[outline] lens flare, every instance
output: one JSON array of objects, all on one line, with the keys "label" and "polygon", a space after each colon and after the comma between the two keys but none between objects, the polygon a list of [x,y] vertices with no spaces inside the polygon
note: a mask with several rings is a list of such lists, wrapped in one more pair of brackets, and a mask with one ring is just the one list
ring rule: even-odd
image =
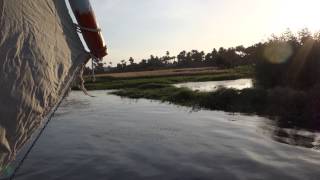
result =
[{"label": "lens flare", "polygon": [[291,56],[293,52],[291,45],[285,42],[272,42],[265,48],[264,53],[264,55],[266,59],[270,62],[274,64],[278,64],[285,63]]}]

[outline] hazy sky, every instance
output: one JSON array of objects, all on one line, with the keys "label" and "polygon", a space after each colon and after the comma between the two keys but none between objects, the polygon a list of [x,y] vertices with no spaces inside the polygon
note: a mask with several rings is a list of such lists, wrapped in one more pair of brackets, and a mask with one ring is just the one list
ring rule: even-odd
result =
[{"label": "hazy sky", "polygon": [[313,31],[320,30],[320,0],[91,0],[93,6],[95,10],[109,48],[109,55],[105,60],[116,63],[123,59],[127,59],[131,56],[138,60],[142,58],[148,58],[150,54],[161,56],[168,50],[174,55],[183,50],[187,50],[196,49],[208,52],[221,46],[228,47],[244,44],[246,46],[262,40],[266,40],[272,33],[279,33],[284,31],[288,28],[294,31],[307,27]]}]

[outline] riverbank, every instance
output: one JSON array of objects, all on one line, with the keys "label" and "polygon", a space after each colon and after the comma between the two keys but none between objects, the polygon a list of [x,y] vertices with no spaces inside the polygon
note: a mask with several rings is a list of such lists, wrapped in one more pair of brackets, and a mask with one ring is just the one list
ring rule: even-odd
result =
[{"label": "riverbank", "polygon": [[96,82],[87,82],[86,86],[88,90],[95,90],[118,89],[112,93],[119,96],[137,99],[142,98],[162,101],[184,106],[191,107],[195,109],[204,109],[243,113],[248,114],[254,114],[274,119],[281,127],[286,128],[304,129],[320,131],[320,124],[318,116],[317,102],[318,92],[316,87],[308,91],[294,90],[290,88],[280,88],[266,89],[257,87],[240,90],[221,88],[213,92],[207,92],[193,91],[187,88],[176,88],[173,84],[185,82],[215,81],[226,80],[231,80],[243,78],[253,78],[254,74],[253,67],[244,66],[246,67],[238,67],[234,69],[229,69],[204,75],[180,76],[141,77],[137,78],[118,78],[105,76],[103,77],[98,77]]},{"label": "riverbank", "polygon": [[[176,83],[193,82],[219,81],[224,80],[232,80],[244,78],[252,78],[254,75],[254,66],[241,66],[231,69],[224,69],[220,70],[218,69],[214,70],[211,68],[209,72],[207,68],[202,68],[202,71],[198,68],[180,69],[160,71],[156,71],[153,73],[140,72],[134,73],[129,73],[105,74],[96,76],[96,81],[92,82],[90,76],[85,77],[85,85],[88,90],[97,90],[120,89],[135,88],[149,84],[157,84],[157,86],[166,86],[171,85]],[[168,74],[168,72],[175,72],[179,74]]]}]

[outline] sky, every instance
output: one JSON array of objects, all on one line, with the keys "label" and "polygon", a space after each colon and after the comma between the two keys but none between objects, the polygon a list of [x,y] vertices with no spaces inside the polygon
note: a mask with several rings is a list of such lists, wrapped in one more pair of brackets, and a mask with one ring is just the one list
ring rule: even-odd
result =
[{"label": "sky", "polygon": [[193,49],[202,50],[209,53],[213,48],[226,47],[231,47],[239,45],[247,46],[262,41],[267,40],[271,34],[279,34],[289,28],[294,31],[304,28],[308,28],[312,31],[316,31],[320,30],[320,0],[90,0],[94,9],[108,46],[109,54],[105,59],[106,62],[118,63],[123,59],[127,60],[130,56],[138,61],[151,55],[162,56],[168,50],[172,55],[176,55],[183,50],[189,51]]}]

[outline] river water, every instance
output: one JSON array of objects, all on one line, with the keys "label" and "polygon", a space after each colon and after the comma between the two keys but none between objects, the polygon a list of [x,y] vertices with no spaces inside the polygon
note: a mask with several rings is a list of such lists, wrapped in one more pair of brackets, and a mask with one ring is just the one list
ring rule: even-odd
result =
[{"label": "river water", "polygon": [[320,153],[314,150],[280,143],[274,141],[264,132],[270,121],[260,117],[201,110],[193,113],[189,108],[185,108],[149,100],[130,100],[107,94],[107,91],[93,91],[90,93],[96,97],[88,97],[79,92],[72,92],[59,109],[54,118],[18,173],[17,180],[55,180],[59,179],[68,180],[141,180],[222,180],[273,179],[290,180],[295,179],[318,180],[320,176]]},{"label": "river water", "polygon": [[191,82],[175,84],[175,86],[179,88],[183,87],[188,88],[194,91],[198,91],[207,92],[214,91],[221,87],[227,88],[231,88],[241,90],[247,88],[252,88],[253,86],[253,80],[251,79],[240,79],[236,80],[232,80],[220,81],[215,81],[197,82]]}]

